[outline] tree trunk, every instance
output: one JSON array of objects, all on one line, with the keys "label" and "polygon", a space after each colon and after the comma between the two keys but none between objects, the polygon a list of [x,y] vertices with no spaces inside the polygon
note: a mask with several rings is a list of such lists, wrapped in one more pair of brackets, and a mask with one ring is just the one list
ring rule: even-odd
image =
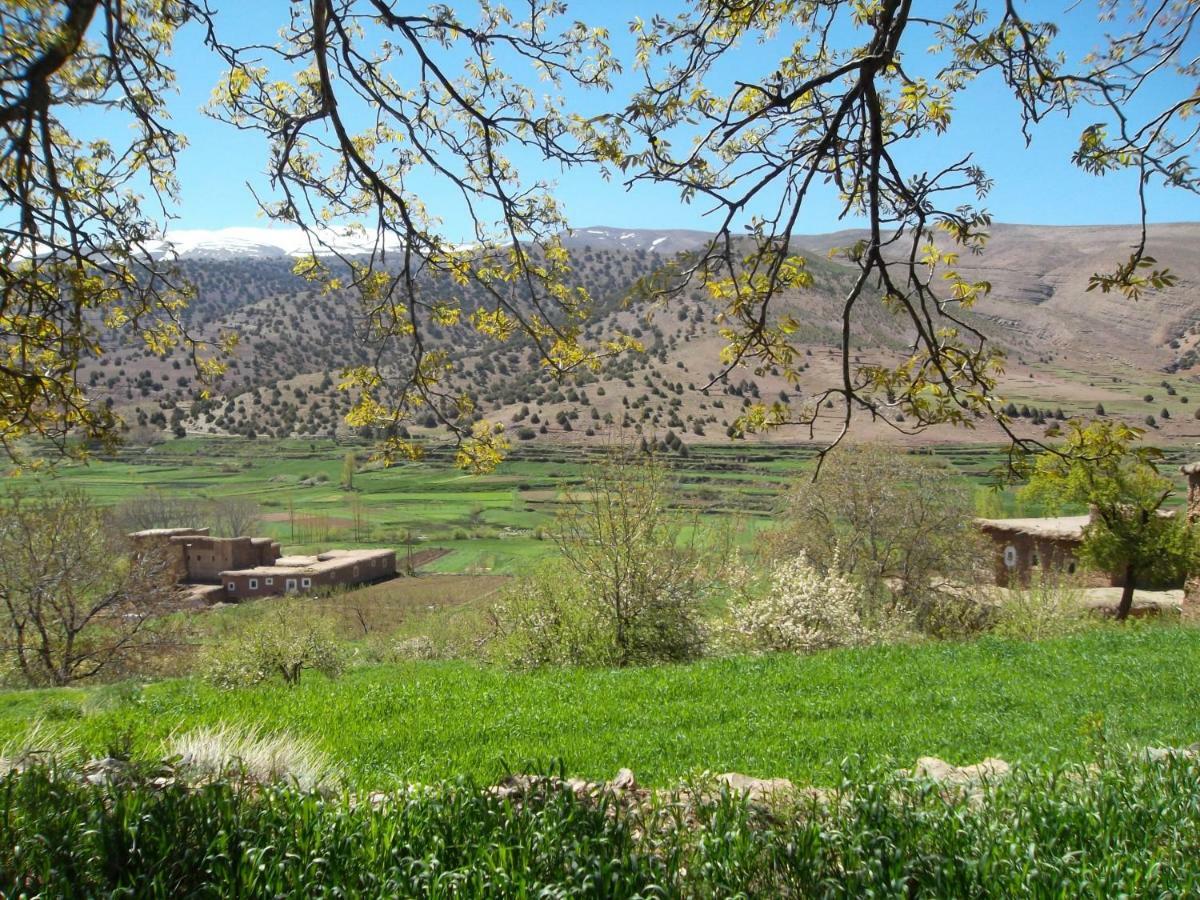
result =
[{"label": "tree trunk", "polygon": [[1115,617],[1117,621],[1124,622],[1128,617],[1133,603],[1135,588],[1135,573],[1133,565],[1128,565],[1125,572],[1123,589],[1120,601],[1118,605]]}]

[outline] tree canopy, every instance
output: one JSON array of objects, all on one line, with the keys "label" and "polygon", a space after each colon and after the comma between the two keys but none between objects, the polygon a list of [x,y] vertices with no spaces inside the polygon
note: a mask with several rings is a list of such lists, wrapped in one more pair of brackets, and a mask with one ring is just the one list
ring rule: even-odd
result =
[{"label": "tree canopy", "polygon": [[1158,471],[1157,464],[1162,452],[1137,444],[1140,432],[1119,422],[1101,421],[1086,424],[1076,419],[1068,423],[1061,444],[1029,461],[1029,482],[1023,494],[1056,509],[1069,504],[1086,505],[1092,513],[1080,550],[1083,561],[1102,571],[1122,576],[1123,592],[1115,614],[1121,621],[1129,615],[1138,582],[1171,582],[1189,575],[1200,561],[1200,544],[1190,522],[1183,513],[1164,510],[1163,506],[1176,490],[1173,482]]},{"label": "tree canopy", "polygon": [[[969,155],[930,172],[906,149],[947,129],[963,91],[979,77],[1000,77],[1019,103],[1018,127],[1028,136],[1051,114],[1070,111],[1087,119],[1071,162],[1096,176],[1124,168],[1136,171],[1142,224],[1150,180],[1195,193],[1200,183],[1190,160],[1197,141],[1195,77],[1200,71],[1193,45],[1200,8],[1183,0],[1096,0],[1096,13],[1114,26],[1110,37],[1077,65],[1068,63],[1054,18],[1032,19],[1012,1],[961,0],[936,15],[908,0],[694,0],[677,16],[632,22],[641,88],[631,96],[606,96],[607,112],[584,116],[559,97],[563,85],[608,92],[620,67],[607,31],[581,23],[563,0],[527,0],[509,9],[489,0],[412,12],[389,0],[312,0],[292,4],[277,44],[237,46],[223,40],[218,15],[194,0],[23,0],[0,5],[0,188],[4,193],[0,278],[0,441],[11,455],[24,437],[111,436],[118,423],[75,379],[82,359],[107,352],[114,331],[135,334],[156,352],[187,343],[202,379],[221,375],[219,355],[187,335],[179,315],[190,290],[166,257],[151,251],[176,198],[174,162],[186,139],[169,127],[170,49],[186,22],[226,64],[208,111],[235,128],[261,131],[270,141],[270,189],[260,200],[269,217],[304,228],[315,252],[298,264],[299,273],[356,297],[376,364],[346,370],[342,383],[357,398],[348,421],[398,435],[402,420],[430,412],[459,436],[463,466],[491,467],[508,444],[493,424],[472,421],[473,399],[450,388],[451,356],[429,340],[430,327],[461,323],[496,341],[525,340],[549,369],[563,374],[639,346],[629,334],[584,338],[591,297],[569,279],[571,261],[558,236],[566,224],[546,172],[591,165],[633,187],[642,181],[675,186],[682,201],[708,204],[717,234],[703,251],[675,261],[643,286],[661,301],[698,286],[708,292],[725,338],[722,364],[776,369],[797,380],[796,321],[775,311],[780,296],[812,283],[794,229],[815,190],[832,184],[847,216],[866,221],[866,237],[837,251],[858,273],[842,301],[841,372],[823,392],[800,403],[754,404],[739,424],[746,430],[837,415],[844,434],[858,413],[881,417],[898,430],[1009,421],[995,393],[1004,358],[965,314],[991,286],[958,274],[958,254],[982,251],[991,219],[984,202],[994,183]],[[861,309],[876,302],[893,312],[911,347],[895,361],[856,364],[849,351]],[[1173,281],[1150,254],[1144,237],[1128,259],[1092,276],[1090,288],[1135,296]],[[476,233],[467,246],[448,239],[415,186],[417,173],[434,173],[468,212]],[[70,123],[88,109],[131,125],[99,140],[79,137]],[[335,239],[347,227],[369,240],[373,252],[349,257]],[[755,46],[753,77],[722,62]],[[406,438],[390,437],[390,452],[415,452]],[[487,300],[466,303],[468,285]]]}]

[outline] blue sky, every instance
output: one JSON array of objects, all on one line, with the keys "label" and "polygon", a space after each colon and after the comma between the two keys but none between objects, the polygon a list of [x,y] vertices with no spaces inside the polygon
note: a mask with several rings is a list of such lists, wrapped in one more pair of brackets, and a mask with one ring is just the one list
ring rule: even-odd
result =
[{"label": "blue sky", "polygon": [[[1040,127],[1028,149],[1019,131],[1016,104],[994,78],[976,83],[957,105],[953,126],[946,135],[917,147],[915,153],[932,168],[970,151],[997,184],[985,204],[997,221],[1043,224],[1129,223],[1137,218],[1137,208],[1131,176],[1088,177],[1071,166],[1068,159],[1081,129],[1099,116],[1059,117]],[[199,113],[221,71],[218,61],[202,46],[196,28],[179,34],[174,62],[178,72],[179,94],[172,103],[175,124],[191,141],[179,164],[182,199],[175,228],[211,228],[264,224],[246,183],[268,193],[264,171],[267,159],[266,143],[257,135],[238,132]],[[556,176],[556,195],[574,226],[603,225],[654,228],[713,228],[702,205],[686,206],[668,188],[645,186],[627,193],[618,182],[605,182],[593,171],[578,171]],[[289,16],[286,0],[213,0],[221,33],[230,42],[270,42]],[[630,44],[626,22],[635,16],[651,16],[646,4],[619,0],[603,2],[571,0],[570,16],[609,27],[617,47],[624,51]],[[1065,46],[1072,55],[1085,52],[1102,34],[1086,1],[1076,7],[1063,1],[1064,12],[1055,16],[1071,39]],[[1200,199],[1182,192],[1153,189],[1150,210],[1152,222],[1200,219]],[[837,209],[833,197],[817,197],[798,228],[802,232],[826,232],[858,223],[836,220]],[[445,193],[432,181],[426,185],[427,204],[444,217],[447,238],[465,238],[465,224],[453,203],[438,206]],[[747,47],[731,60],[729,74],[752,79],[761,69],[762,48]],[[1028,15],[1046,14],[1060,4],[1041,0],[1025,6]],[[567,93],[567,101],[593,107],[605,98]],[[614,102],[636,82],[630,73],[607,99]],[[918,37],[906,47],[910,58],[923,52],[923,38]],[[933,12],[950,4],[940,0],[919,0]]]}]

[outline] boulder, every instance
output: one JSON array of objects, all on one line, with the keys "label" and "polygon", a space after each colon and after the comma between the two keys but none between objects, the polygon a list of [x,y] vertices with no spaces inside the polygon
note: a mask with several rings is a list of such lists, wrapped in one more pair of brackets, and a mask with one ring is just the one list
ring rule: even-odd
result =
[{"label": "boulder", "polygon": [[111,757],[89,760],[83,767],[81,772],[82,780],[89,784],[96,785],[112,784],[128,780],[131,773],[131,766],[127,761]]},{"label": "boulder", "polygon": [[720,784],[726,786],[732,793],[743,794],[754,802],[764,802],[796,794],[796,787],[790,780],[783,778],[759,778],[736,772],[717,774],[716,781]]},{"label": "boulder", "polygon": [[621,768],[616,775],[608,784],[611,789],[619,791],[632,791],[638,788],[635,776],[629,768]]},{"label": "boulder", "polygon": [[1144,758],[1150,762],[1159,762],[1174,758],[1189,759],[1195,759],[1200,753],[1200,744],[1193,744],[1186,748],[1170,747],[1147,747],[1143,752]]},{"label": "boulder", "polygon": [[912,777],[930,780],[938,784],[954,787],[974,787],[986,782],[996,781],[1008,776],[1012,768],[1004,759],[988,758],[974,765],[960,767],[955,766],[935,757],[923,757],[918,759],[915,768],[909,773]]}]

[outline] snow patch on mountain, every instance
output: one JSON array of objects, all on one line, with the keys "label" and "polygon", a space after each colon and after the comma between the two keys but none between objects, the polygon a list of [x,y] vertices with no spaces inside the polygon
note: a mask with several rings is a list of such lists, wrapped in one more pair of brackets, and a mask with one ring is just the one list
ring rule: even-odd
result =
[{"label": "snow patch on mountain", "polygon": [[171,256],[181,259],[204,259],[235,260],[298,257],[315,251],[318,255],[360,255],[370,253],[374,248],[374,237],[351,231],[331,229],[318,231],[311,237],[298,228],[230,227],[221,229],[180,229],[171,231],[161,240],[147,243],[147,249],[154,255]]}]

